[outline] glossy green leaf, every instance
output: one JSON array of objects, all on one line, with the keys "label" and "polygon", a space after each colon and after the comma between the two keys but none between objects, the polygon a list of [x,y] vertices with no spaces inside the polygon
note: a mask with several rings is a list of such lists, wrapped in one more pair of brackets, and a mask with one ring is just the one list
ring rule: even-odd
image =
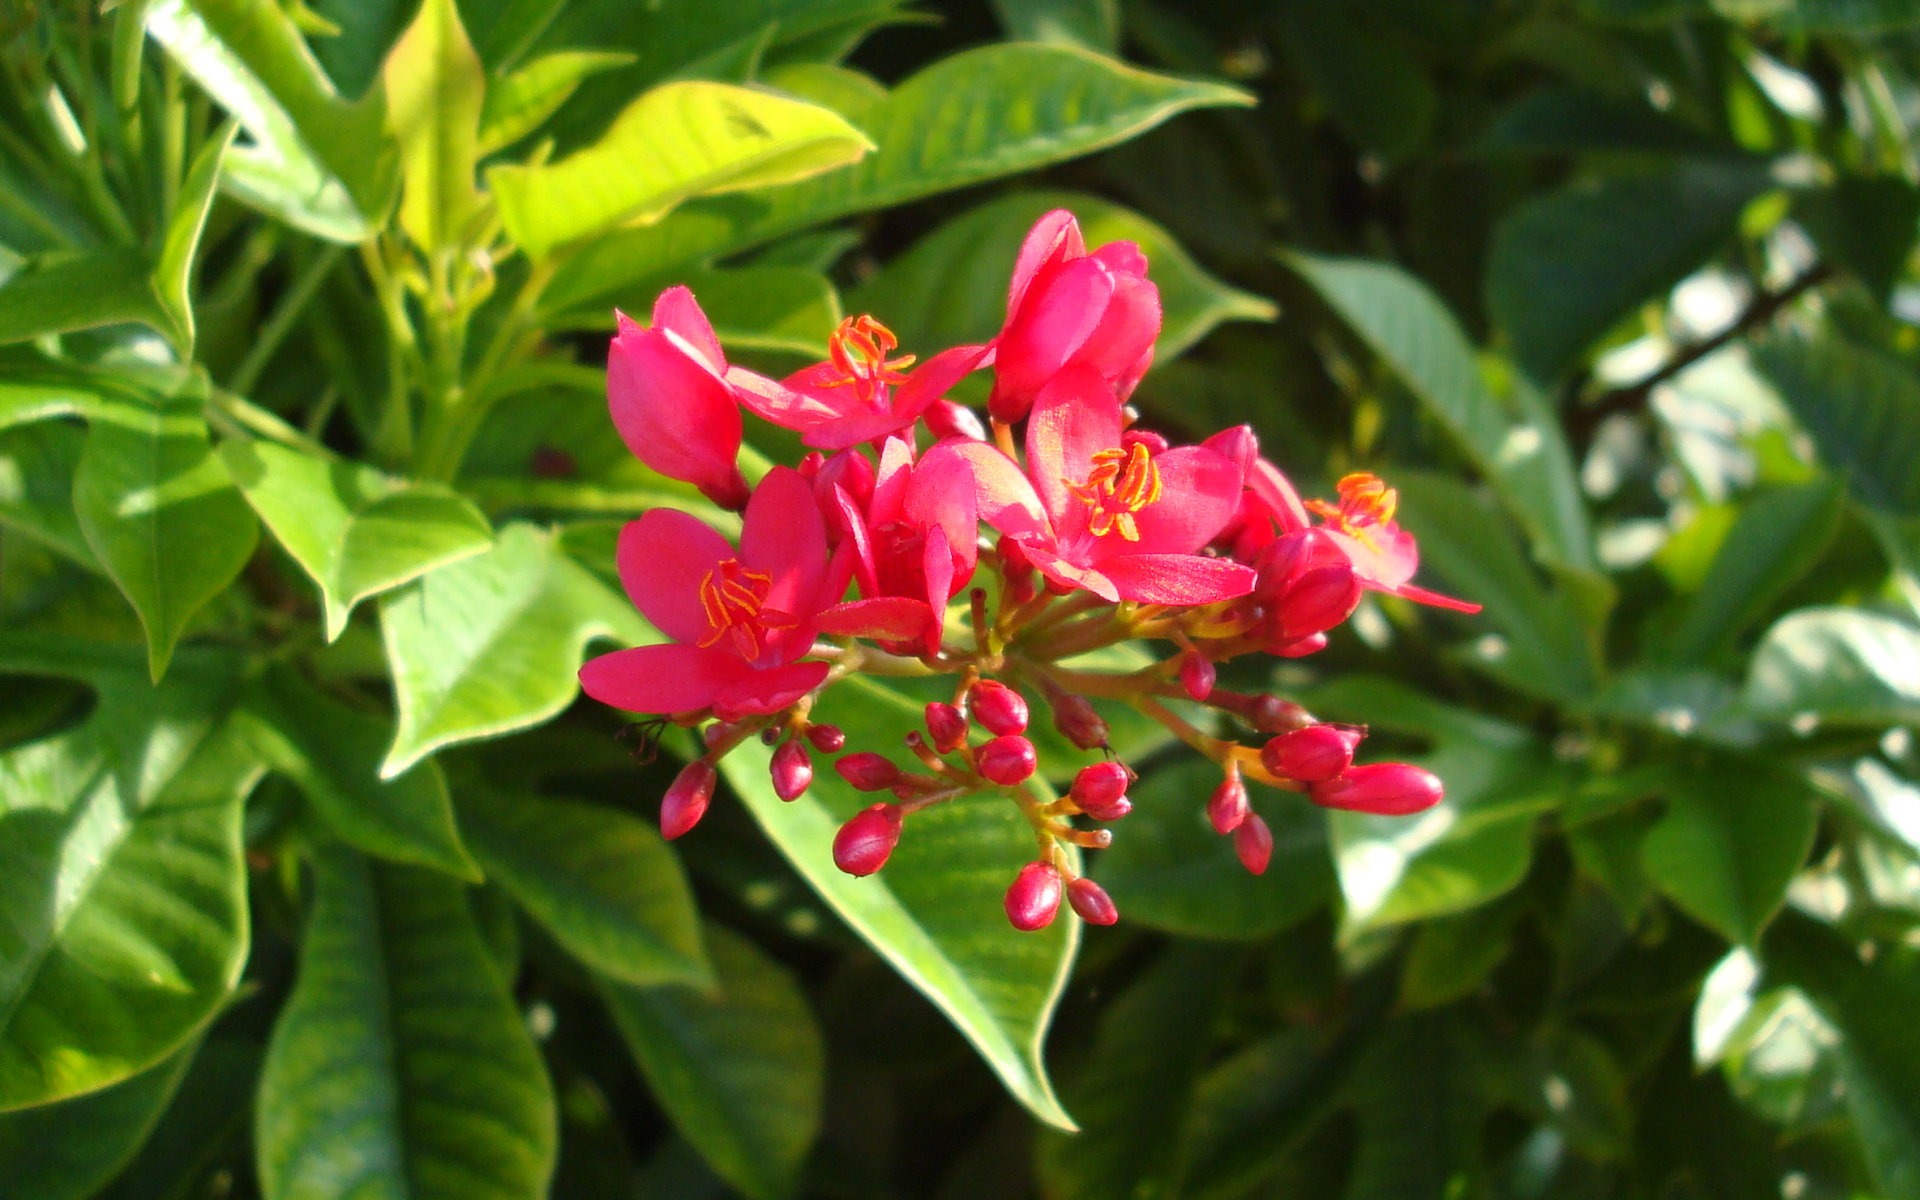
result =
[{"label": "glossy green leaf", "polygon": [[164,331],[183,360],[191,358],[195,339],[194,299],[191,290],[194,266],[224,160],[233,139],[234,129],[230,125],[202,146],[189,166],[161,241],[152,284],[160,311],[167,316],[168,326]]},{"label": "glossy green leaf", "polygon": [[880,148],[857,165],[750,199],[720,200],[689,207],[655,226],[622,232],[599,241],[558,273],[543,302],[550,307],[576,307],[612,293],[628,283],[765,242],[816,224],[1091,153],[1136,135],[1189,108],[1248,104],[1247,94],[1223,85],[1148,73],[1074,49],[1010,44],[967,51],[936,63],[865,106],[841,111]]},{"label": "glossy green leaf", "polygon": [[634,816],[603,806],[493,790],[476,779],[462,776],[457,789],[461,828],[488,876],[552,933],[556,941],[593,969],[620,983],[642,986],[671,983],[708,987],[714,983],[702,945],[696,908],[678,858],[655,831]]},{"label": "glossy green leaf", "polygon": [[1867,176],[1846,174],[1828,187],[1806,193],[1795,205],[1795,218],[1808,230],[1825,259],[1850,271],[1877,297],[1885,301],[1902,275],[1920,227],[1920,188],[1900,176]]},{"label": "glossy green leaf", "polygon": [[753,1200],[778,1200],[796,1193],[800,1169],[820,1127],[826,1048],[805,996],[791,975],[744,939],[711,925],[706,935],[718,979],[717,995],[686,987],[638,988],[603,979],[600,992],[657,1100],[717,1174]]},{"label": "glossy green leaf", "polygon": [[1731,757],[1716,756],[1701,763],[1674,764],[1661,791],[1668,806],[1643,843],[1642,859],[1653,885],[1685,911],[1733,943],[1752,946],[1784,900],[1787,887],[1812,847],[1817,818],[1813,795],[1804,783],[1764,766]]},{"label": "glossy green leaf", "polygon": [[1009,277],[1020,244],[1036,219],[1053,208],[1067,208],[1077,216],[1089,247],[1120,240],[1137,242],[1149,260],[1152,279],[1160,291],[1163,321],[1154,359],[1162,363],[1179,355],[1224,320],[1272,320],[1277,311],[1270,301],[1229,286],[1207,274],[1163,228],[1130,210],[1079,192],[1020,193],[985,203],[940,226],[848,297],[851,309],[878,314],[901,337],[903,346],[928,349],[962,343],[984,343],[998,333],[1005,318]]},{"label": "glossy green leaf", "polygon": [[1702,264],[1732,233],[1743,208],[1770,185],[1764,170],[1753,166],[1701,161],[1685,163],[1643,175],[1615,175],[1570,185],[1530,201],[1507,216],[1496,231],[1487,272],[1487,301],[1496,321],[1510,338],[1515,359],[1542,384],[1556,378],[1619,320]]},{"label": "glossy green leaf", "polygon": [[253,552],[259,532],[256,519],[212,449],[198,401],[189,394],[125,393],[95,411],[74,481],[74,505],[80,527],[95,556],[138,613],[147,634],[150,670],[156,680],[162,675],[191,617],[232,582]]},{"label": "glossy green leaf", "polygon": [[1392,367],[1426,409],[1454,437],[1478,469],[1495,485],[1505,506],[1551,557],[1576,568],[1593,568],[1591,532],[1571,453],[1556,413],[1545,399],[1518,379],[1510,382],[1504,402],[1489,389],[1463,330],[1438,297],[1418,278],[1386,262],[1318,257],[1291,251],[1284,258],[1357,334]]},{"label": "glossy green leaf", "polygon": [[[1046,1077],[1042,1042],[1077,947],[1080,922],[1065,913],[1044,932],[1021,934],[1009,928],[1002,908],[1005,889],[1035,852],[1031,832],[1003,797],[989,795],[947,803],[914,814],[884,871],[856,879],[835,868],[830,847],[840,824],[874,801],[822,768],[810,791],[794,803],[780,802],[767,775],[770,752],[755,739],[734,750],[720,764],[729,782],[788,860],[843,920],[950,1019],[1019,1101],[1048,1124],[1072,1128]],[[825,692],[813,716],[844,728],[852,747],[887,750],[922,717],[922,706],[879,684],[855,676]]]},{"label": "glossy green leaf", "polygon": [[1920,516],[1920,419],[1920,376],[1908,365],[1879,350],[1828,334],[1815,337],[1777,337],[1760,342],[1753,350],[1753,363],[1812,437],[1822,459],[1847,478],[1850,488],[1868,505],[1887,514]]},{"label": "glossy green leaf", "polygon": [[381,770],[382,777],[395,777],[440,747],[536,725],[561,711],[578,694],[577,669],[588,641],[605,637],[632,644],[646,639],[647,629],[629,603],[556,549],[553,537],[527,524],[505,526],[489,552],[438,568],[407,589],[381,598],[382,629],[399,712],[398,728]]},{"label": "glossy green leaf", "polygon": [[109,654],[87,664],[72,646],[39,637],[11,666],[83,675],[99,692],[99,705],[86,724],[0,755],[0,1110],[46,1104],[109,1086],[155,1065],[180,1047],[225,1001],[238,979],[248,943],[240,827],[243,798],[261,773],[242,741],[220,720],[228,689],[223,677],[185,668],[161,688],[150,687],[136,664]]},{"label": "glossy green leaf", "polygon": [[412,241],[430,254],[464,246],[482,200],[475,183],[480,152],[478,141],[486,87],[485,70],[467,35],[454,0],[426,0],[389,55],[381,71],[390,128],[399,145],[401,186],[399,224]]},{"label": "glossy green leaf", "polygon": [[224,1034],[217,1028],[199,1046],[171,1104],[112,1185],[97,1193],[94,1200],[185,1200],[195,1182],[218,1171],[221,1157],[232,1157],[232,1148],[248,1124],[251,1106],[234,1100],[255,1094],[263,1045],[239,1033]]},{"label": "glossy green leaf", "polygon": [[1499,154],[1559,154],[1581,152],[1607,152],[1677,154],[1740,154],[1739,148],[1653,106],[1641,97],[1618,97],[1583,87],[1547,87],[1528,89],[1490,123],[1477,144],[1482,151]]},{"label": "glossy green leaf", "polygon": [[445,487],[396,479],[364,465],[327,459],[266,441],[229,441],[219,451],[232,479],[274,536],[320,587],[328,641],[338,638],[358,601],[401,585],[438,568],[485,551],[491,542],[491,526],[469,501]]},{"label": "glossy green leaf", "polygon": [[1489,1102],[1476,1077],[1488,1071],[1485,1042],[1467,1022],[1448,1022],[1439,1015],[1422,1013],[1400,1018],[1385,1025],[1360,1057],[1345,1087],[1359,1125],[1345,1200],[1437,1200],[1452,1191],[1450,1183],[1465,1173]]},{"label": "glossy green leaf", "polygon": [[1688,605],[1669,643],[1671,655],[1681,663],[1702,662],[1729,646],[1816,563],[1837,529],[1844,497],[1838,485],[1825,481],[1768,491],[1745,502],[1713,561],[1706,578]]},{"label": "glossy green leaf", "polygon": [[1187,936],[1214,939],[1265,939],[1319,908],[1332,897],[1335,885],[1324,812],[1294,797],[1254,788],[1255,806],[1273,831],[1273,860],[1264,875],[1253,876],[1241,868],[1231,839],[1216,834],[1205,814],[1206,799],[1221,779],[1216,765],[1195,756],[1148,771],[1130,792],[1135,809],[1116,833],[1114,845],[1095,860],[1093,874],[1109,892],[1127,922]]},{"label": "glossy green leaf", "polygon": [[476,929],[462,889],[453,880],[416,868],[381,865],[344,847],[328,844],[314,850],[316,889],[293,993],[278,1018],[265,1063],[256,1112],[258,1173],[266,1200],[385,1200],[534,1200],[545,1195],[556,1152],[556,1107],[545,1067]]},{"label": "glossy green leaf", "polygon": [[1246,1044],[1208,1069],[1194,1092],[1180,1196],[1209,1200],[1243,1197],[1268,1182],[1291,1148],[1340,1102],[1339,1085],[1353,1058],[1354,1035],[1335,1040],[1323,1029],[1298,1023]]},{"label": "glossy green leaf", "polygon": [[653,222],[691,197],[760,188],[796,181],[857,161],[873,147],[860,131],[829,109],[767,93],[718,83],[684,82],[660,86],[639,97],[622,112],[599,142],[551,165],[494,167],[486,174],[507,231],[531,256],[544,257],[557,247],[627,224]]},{"label": "glossy green leaf", "polygon": [[9,1200],[89,1200],[134,1154],[167,1107],[194,1056],[188,1048],[150,1068],[108,1088],[51,1105],[0,1115],[0,1177],[7,1180]]},{"label": "glossy green leaf", "polygon": [[1902,619],[1853,609],[1825,608],[1796,611],[1771,627],[1753,657],[1744,696],[1747,709],[1784,720],[1809,712],[1822,723],[1879,727],[1920,725],[1920,627]]},{"label": "glossy green leaf", "polygon": [[116,248],[49,254],[7,277],[0,285],[0,344],[105,325],[136,322],[164,332],[172,325],[156,296],[147,264],[133,251]]},{"label": "glossy green leaf", "polygon": [[0,428],[0,525],[21,531],[79,563],[93,566],[93,555],[82,534],[72,504],[72,484],[86,438],[85,429],[69,422],[43,422],[21,427]]},{"label": "glossy green leaf", "polygon": [[[842,317],[841,301],[830,280],[821,271],[795,266],[753,265],[734,268],[688,270],[641,283],[603,303],[551,317],[548,324],[561,327],[613,331],[615,307],[636,314],[646,314],[660,290],[681,283],[692,290],[728,352],[747,350],[774,351],[824,359],[829,335]],[[605,392],[602,378],[595,393]]]},{"label": "glossy green leaf", "polygon": [[1118,0],[992,0],[995,14],[1011,41],[1051,43],[1078,47],[1111,55],[1117,53],[1121,23]]},{"label": "glossy green leaf", "polygon": [[270,672],[249,691],[243,710],[244,730],[264,762],[298,786],[334,834],[363,851],[390,860],[430,867],[475,882],[482,874],[463,845],[444,778],[434,763],[389,782],[379,777],[379,767],[392,730],[392,720],[330,700],[288,668]]},{"label": "glossy green leaf", "polygon": [[621,52],[574,50],[546,53],[503,76],[488,81],[480,119],[478,150],[482,157],[504,148],[533,132],[571,96],[585,78],[632,63],[635,56]]}]

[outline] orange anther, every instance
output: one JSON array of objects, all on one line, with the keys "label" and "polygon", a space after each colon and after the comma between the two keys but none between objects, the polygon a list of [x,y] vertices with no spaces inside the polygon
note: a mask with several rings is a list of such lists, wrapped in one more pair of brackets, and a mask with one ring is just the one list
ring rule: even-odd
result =
[{"label": "orange anther", "polygon": [[1093,455],[1092,469],[1083,484],[1068,484],[1070,491],[1089,505],[1088,531],[1095,536],[1103,536],[1117,529],[1124,540],[1138,541],[1140,537],[1134,515],[1160,498],[1164,487],[1159,472],[1146,446],[1137,442],[1128,447],[1103,450]]},{"label": "orange anther", "polygon": [[770,623],[762,619],[762,608],[773,581],[768,573],[746,570],[737,559],[726,559],[706,574],[699,587],[699,596],[711,633],[698,644],[703,648],[710,647],[731,635],[735,653],[748,660],[757,659],[764,649],[763,636]]}]

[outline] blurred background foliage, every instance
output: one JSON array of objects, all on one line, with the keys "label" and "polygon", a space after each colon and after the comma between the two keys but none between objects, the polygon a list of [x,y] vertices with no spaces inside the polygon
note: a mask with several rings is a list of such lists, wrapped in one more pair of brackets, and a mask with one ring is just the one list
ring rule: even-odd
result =
[{"label": "blurred background foliage", "polygon": [[[856,0],[4,0],[0,14],[0,1185],[7,1197],[835,1197],[1920,1198],[1920,281],[1920,7],[1907,0],[1001,0],[985,5]],[[703,502],[633,463],[607,423],[600,371],[615,304],[639,314],[663,285],[690,282],[741,360],[782,371],[817,355],[842,312],[874,311],[920,354],[997,330],[1012,253],[1033,217],[1055,205],[1147,250],[1168,311],[1158,365],[1136,398],[1156,424],[1187,436],[1246,421],[1307,492],[1363,466],[1397,483],[1431,583],[1485,604],[1477,619],[1371,602],[1326,653],[1294,663],[1237,662],[1232,683],[1279,687],[1446,777],[1449,802],[1416,820],[1332,815],[1268,794],[1276,861],[1255,879],[1204,828],[1205,771],[1111,713],[1143,780],[1114,847],[1091,864],[1124,913],[1117,929],[1015,935],[997,909],[1020,840],[995,808],[959,806],[912,832],[883,878],[834,873],[825,842],[858,800],[830,781],[783,807],[750,761],[697,835],[669,849],[650,827],[671,763],[637,764],[572,680],[587,643],[650,636],[610,580],[612,532],[644,506]],[[879,686],[836,692],[822,715],[890,742],[917,701]],[[1056,776],[1082,760],[1043,746]]]}]

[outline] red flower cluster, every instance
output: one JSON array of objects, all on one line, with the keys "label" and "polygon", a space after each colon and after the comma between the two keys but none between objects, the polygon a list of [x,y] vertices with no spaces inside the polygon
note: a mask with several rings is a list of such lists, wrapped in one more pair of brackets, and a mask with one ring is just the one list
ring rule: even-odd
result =
[{"label": "red flower cluster", "polygon": [[[846,736],[807,717],[817,695],[851,672],[956,676],[952,702],[932,702],[904,743],[922,769],[909,771],[871,748],[841,754],[833,766],[853,788],[892,796],[849,819],[832,847],[837,865],[861,877],[882,868],[913,811],[983,789],[1007,793],[1034,828],[1040,856],[1019,870],[1005,900],[1009,921],[1029,931],[1051,923],[1063,898],[1087,922],[1110,924],[1118,914],[1106,892],[1074,871],[1064,845],[1103,848],[1130,807],[1131,771],[1110,756],[1106,725],[1089,698],[1130,705],[1158,720],[1223,769],[1206,812],[1251,872],[1264,871],[1273,845],[1245,781],[1298,792],[1326,807],[1395,814],[1421,811],[1442,799],[1441,781],[1410,764],[1353,765],[1364,727],[1322,724],[1281,698],[1217,688],[1216,664],[1250,652],[1295,657],[1318,650],[1369,589],[1471,613],[1478,608],[1411,585],[1418,558],[1412,537],[1393,522],[1397,493],[1371,474],[1340,479],[1337,504],[1302,499],[1242,426],[1186,447],[1140,427],[1126,400],[1149,366],[1160,324],[1159,298],[1137,245],[1116,242],[1088,252],[1073,216],[1056,210],[1036,223],[1014,265],[1006,323],[990,343],[946,349],[916,367],[887,328],[866,315],[841,322],[825,361],[777,381],[728,364],[711,326],[687,288],[663,292],[645,329],[621,315],[608,366],[613,423],[642,462],[744,515],[739,547],[684,511],[652,509],[622,531],[617,568],[633,603],[672,642],[609,653],[581,668],[583,689],[611,706],[705,727],[707,753],[684,770],[663,801],[662,831],[675,838],[695,826],[713,796],[716,760],[751,735],[773,742],[772,784],[789,801],[812,784],[812,751],[840,755]],[[1035,700],[1076,746],[1108,756],[1081,769],[1059,799],[1036,787],[1037,753],[1026,733]],[[816,448],[795,467],[775,467],[750,490],[737,467],[744,407]],[[1086,653],[1133,638],[1170,642],[1175,651],[1147,671],[1113,675],[1075,664]],[[1194,701],[1266,738],[1258,748],[1206,730],[1168,704]],[[988,428],[947,394],[974,370],[992,369]],[[949,621],[949,605],[965,591],[967,620]]]}]

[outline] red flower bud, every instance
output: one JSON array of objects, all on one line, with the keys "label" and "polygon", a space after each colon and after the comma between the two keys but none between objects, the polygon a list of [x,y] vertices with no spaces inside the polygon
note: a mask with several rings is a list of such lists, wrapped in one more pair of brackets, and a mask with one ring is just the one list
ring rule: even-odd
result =
[{"label": "red flower bud", "polygon": [[1314,803],[1326,807],[1383,815],[1404,815],[1423,811],[1439,803],[1445,794],[1442,781],[1430,772],[1410,764],[1384,763],[1352,767],[1337,778],[1313,785],[1309,795]]},{"label": "red flower bud", "polygon": [[704,815],[710,803],[717,780],[715,769],[703,760],[694,760],[681,770],[662,798],[660,820],[662,836],[669,840],[677,839],[693,829]]},{"label": "red flower bud", "polygon": [[1016,690],[994,680],[978,680],[971,686],[968,696],[969,709],[974,719],[990,732],[999,735],[1017,734],[1026,731],[1029,719],[1028,706],[1023,696]]},{"label": "red flower bud", "polygon": [[1115,761],[1103,761],[1082,768],[1076,775],[1069,791],[1070,798],[1084,810],[1107,806],[1123,797],[1132,780],[1131,775],[1123,764]]},{"label": "red flower bud", "polygon": [[1053,721],[1057,730],[1078,748],[1085,750],[1101,748],[1108,744],[1109,728],[1088,700],[1080,695],[1063,694],[1051,698]]},{"label": "red flower bud", "polygon": [[924,712],[925,725],[934,748],[941,754],[950,753],[966,742],[968,730],[968,721],[952,704],[937,701],[926,704]]},{"label": "red flower bud", "polygon": [[1282,640],[1289,641],[1308,637],[1337,626],[1357,608],[1363,589],[1351,566],[1344,564],[1309,569],[1283,593],[1274,611],[1274,625]]},{"label": "red flower bud", "polygon": [[976,766],[980,774],[993,783],[1004,785],[1018,784],[1033,776],[1037,763],[1037,753],[1031,741],[1019,734],[1009,734],[992,739],[976,750]]},{"label": "red flower bud", "polygon": [[837,867],[848,874],[859,877],[871,875],[883,867],[900,839],[903,823],[901,811],[894,805],[882,803],[864,809],[846,822],[837,833],[833,845],[833,858]]},{"label": "red flower bud", "polygon": [[1285,733],[1312,723],[1307,711],[1296,703],[1284,700],[1271,694],[1263,694],[1256,698],[1253,708],[1252,723],[1258,731],[1271,734]]},{"label": "red flower bud", "polygon": [[806,731],[806,737],[812,746],[823,753],[837,753],[845,746],[846,736],[840,728],[831,724],[811,724]]},{"label": "red flower bud", "polygon": [[1205,701],[1214,689],[1217,673],[1214,663],[1196,651],[1190,651],[1183,655],[1179,667],[1179,677],[1183,688],[1190,697],[1197,701]]},{"label": "red flower bud", "polygon": [[1250,814],[1234,833],[1234,845],[1236,853],[1245,869],[1255,875],[1262,875],[1270,863],[1273,846],[1272,834],[1264,820],[1256,814]]},{"label": "red flower bud", "polygon": [[773,754],[770,765],[770,775],[776,793],[782,801],[792,801],[805,792],[813,779],[813,766],[804,744],[798,740],[789,740],[781,745]]},{"label": "red flower bud", "polygon": [[1009,920],[1015,928],[1024,931],[1036,931],[1049,925],[1057,913],[1062,893],[1062,880],[1056,868],[1050,862],[1036,861],[1024,866],[1006,893],[1005,910]]},{"label": "red flower bud", "polygon": [[858,790],[871,792],[889,789],[902,776],[898,766],[882,755],[874,752],[858,752],[843,756],[836,761],[835,769],[848,783]]},{"label": "red flower bud", "polygon": [[951,400],[936,400],[921,416],[931,433],[938,439],[957,437],[973,441],[985,441],[986,431],[979,418],[972,409]]},{"label": "red flower bud", "polygon": [[1207,808],[1208,817],[1216,831],[1223,835],[1231,833],[1241,826],[1250,816],[1250,802],[1246,788],[1237,771],[1227,775],[1211,794]]},{"label": "red flower bud", "polygon": [[1274,656],[1287,659],[1302,658],[1318,652],[1327,646],[1328,640],[1326,634],[1322,632],[1272,645],[1268,649]]},{"label": "red flower bud", "polygon": [[1090,879],[1082,877],[1074,880],[1066,886],[1067,899],[1073,910],[1088,924],[1107,926],[1118,922],[1118,912],[1113,902],[1104,889]]},{"label": "red flower bud", "polygon": [[1353,726],[1317,724],[1283,734],[1270,740],[1261,751],[1262,762],[1269,771],[1276,776],[1309,783],[1319,783],[1336,777],[1350,766],[1354,752],[1364,737],[1364,730]]}]

